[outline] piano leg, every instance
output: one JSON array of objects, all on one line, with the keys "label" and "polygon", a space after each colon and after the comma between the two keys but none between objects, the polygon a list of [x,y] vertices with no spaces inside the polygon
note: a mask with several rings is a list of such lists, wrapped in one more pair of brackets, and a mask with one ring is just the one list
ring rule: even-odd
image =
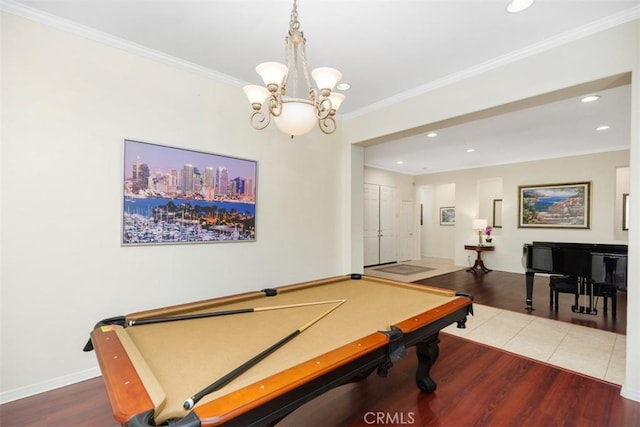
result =
[{"label": "piano leg", "polygon": [[533,289],[534,281],[534,272],[527,271],[525,274],[526,282],[526,305],[525,309],[530,313],[534,310],[532,303]]}]

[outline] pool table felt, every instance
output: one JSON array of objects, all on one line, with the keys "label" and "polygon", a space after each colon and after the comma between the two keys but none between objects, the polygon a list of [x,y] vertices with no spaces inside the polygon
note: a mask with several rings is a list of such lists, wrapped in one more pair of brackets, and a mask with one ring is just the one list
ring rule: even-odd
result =
[{"label": "pool table felt", "polygon": [[[181,407],[184,400],[289,334],[328,310],[335,304],[319,305],[239,314],[219,317],[123,328],[117,333],[127,335],[122,341],[156,406],[156,422],[185,416],[187,412]],[[268,357],[221,389],[202,399],[200,405],[255,383],[259,390],[264,379],[303,362],[315,359],[320,369],[326,361],[319,356],[350,343],[358,345],[364,338],[435,308],[434,316],[449,314],[436,307],[459,298],[451,291],[369,278],[359,280],[341,279],[313,282],[280,288],[276,297],[265,297],[262,293],[212,300],[193,309],[187,305],[174,313],[215,311],[251,307],[264,307],[318,301],[346,299],[345,303]],[[145,312],[143,316],[155,316],[167,310]],[[130,314],[127,319],[142,317]],[[414,319],[416,326],[422,326],[420,321]],[[403,329],[412,326],[404,322]]]}]

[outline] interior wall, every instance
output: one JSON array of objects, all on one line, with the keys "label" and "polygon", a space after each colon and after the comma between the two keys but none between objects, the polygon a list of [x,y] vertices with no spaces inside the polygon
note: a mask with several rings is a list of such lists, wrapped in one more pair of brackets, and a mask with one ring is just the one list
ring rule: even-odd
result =
[{"label": "interior wall", "polygon": [[[565,158],[449,172],[445,173],[416,176],[415,181],[418,186],[428,185],[449,188],[454,182],[455,188],[450,190],[450,195],[455,195],[456,219],[454,242],[454,262],[458,265],[467,265],[468,251],[464,250],[464,245],[477,243],[477,233],[472,228],[472,220],[478,217],[480,194],[489,208],[489,200],[500,194],[503,201],[503,227],[494,234],[495,252],[485,253],[487,265],[496,270],[523,273],[521,262],[522,244],[534,241],[594,242],[599,243],[626,243],[626,240],[618,240],[613,232],[616,219],[622,211],[616,211],[615,198],[618,165],[628,161],[629,151],[620,151]],[[518,227],[518,187],[522,185],[544,185],[565,182],[591,182],[592,192],[590,229],[534,229]],[[484,188],[478,182],[491,184]]]},{"label": "interior wall", "polygon": [[[621,390],[621,395],[640,402],[640,366],[637,362],[640,358],[640,311],[634,309],[640,304],[640,276],[640,263],[630,262],[628,266],[628,282],[636,285],[627,289],[627,344],[625,382]],[[634,64],[632,75],[631,141],[629,168],[629,194],[640,194],[640,45],[640,27],[636,33],[636,55],[632,60]],[[631,261],[640,259],[640,211],[640,197],[630,198],[631,205],[630,210],[630,228],[628,233],[629,249],[628,257]]]},{"label": "interior wall", "polygon": [[[349,187],[342,188],[350,173],[348,145],[341,144],[340,133],[327,136],[317,130],[293,141],[272,127],[258,132],[249,126],[250,107],[240,87],[215,82],[208,78],[144,58],[4,12],[2,16],[2,52],[1,339],[0,403],[98,375],[95,354],[81,351],[95,322],[104,318],[155,307],[348,273],[344,242],[349,233]],[[121,247],[122,141],[124,137],[258,161],[257,194],[257,242]]]},{"label": "interior wall", "polygon": [[455,225],[441,224],[440,219],[440,209],[448,207],[455,207],[455,201],[456,187],[455,183],[445,182],[432,185],[422,185],[418,187],[422,190],[422,193],[425,216],[420,235],[422,252],[421,253],[422,257],[433,257],[453,260],[455,255],[454,237],[456,229]]},{"label": "interior wall", "polygon": [[629,231],[623,229],[623,218],[622,214],[623,210],[623,194],[630,194],[630,171],[629,167],[620,167],[616,169],[616,181],[615,204],[615,208],[616,214],[614,224],[614,235],[617,240],[627,241],[629,236]]},{"label": "interior wall", "polygon": [[[478,214],[477,218],[486,219],[489,226],[494,227],[494,201],[502,198],[502,178],[491,178],[478,181]],[[494,235],[502,234],[500,228],[497,228],[491,232]]]},{"label": "interior wall", "polygon": [[437,217],[434,217],[434,208],[435,204],[433,195],[434,191],[433,186],[419,186],[418,189],[418,199],[420,207],[420,210],[418,218],[419,225],[420,247],[420,253],[422,257],[428,256],[428,245],[430,241],[428,237],[432,232]]},{"label": "interior wall", "polygon": [[363,182],[365,182],[363,165],[364,161],[364,147],[346,144],[349,148],[349,162],[348,167],[349,175],[350,191],[347,195],[347,203],[344,205],[350,207],[350,213],[345,214],[350,220],[351,229],[350,232],[350,242],[345,242],[349,246],[350,264],[350,273],[363,274],[364,270],[364,190]]}]

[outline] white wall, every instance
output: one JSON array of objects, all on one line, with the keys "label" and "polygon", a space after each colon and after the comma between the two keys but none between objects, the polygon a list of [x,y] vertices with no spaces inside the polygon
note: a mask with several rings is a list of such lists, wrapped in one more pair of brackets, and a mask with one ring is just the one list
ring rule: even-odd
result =
[{"label": "white wall", "polygon": [[[630,194],[630,171],[629,167],[620,167],[616,169],[616,183],[615,206],[616,212],[623,212],[623,194]],[[622,215],[616,215],[614,226],[615,239],[628,241],[629,234],[628,230],[623,230],[623,219]]]},{"label": "white wall", "polygon": [[[628,267],[628,278],[630,286],[627,293],[627,338],[626,371],[625,382],[622,388],[621,395],[640,402],[640,364],[636,361],[640,360],[640,311],[635,309],[640,303],[640,263],[632,262]],[[636,45],[635,50],[630,52],[633,64],[632,83],[631,136],[631,143],[629,168],[630,178],[630,194],[640,194],[640,45],[640,27],[635,34]],[[631,209],[630,228],[628,233],[629,249],[628,259],[633,260],[640,260],[640,196],[635,199],[631,198]]]},{"label": "white wall", "polygon": [[[489,226],[494,226],[494,200],[498,199],[502,199],[503,190],[502,185],[502,178],[491,178],[483,179],[478,181],[478,209],[477,218],[486,219]],[[501,234],[501,229],[499,228],[494,229],[492,234],[496,236]]]},{"label": "white wall", "polygon": [[345,248],[349,248],[348,256],[351,268],[349,272],[360,274],[364,273],[364,181],[364,169],[362,166],[364,162],[364,148],[362,147],[345,144],[349,149],[349,160],[347,168],[350,171],[349,176],[349,193],[345,202],[345,206],[350,206],[350,212],[346,213],[346,217],[350,219],[350,234],[345,233],[345,240],[351,240],[345,243]]},{"label": "white wall", "polygon": [[[0,401],[7,401],[99,374],[94,354],[81,351],[95,322],[106,317],[144,309],[350,272],[344,242],[349,232],[347,203],[350,165],[348,145],[341,144],[340,133],[328,137],[317,131],[293,141],[273,128],[256,132],[249,125],[250,108],[240,87],[231,86],[3,12],[2,17],[2,94],[1,297],[2,351]],[[248,243],[121,247],[122,137],[258,160],[257,243]]]},{"label": "white wall", "polygon": [[455,194],[456,187],[455,183],[447,182],[440,182],[433,185],[422,185],[417,183],[419,198],[423,206],[423,223],[420,229],[421,253],[421,257],[432,257],[449,259],[453,260],[455,251],[455,239],[456,225],[440,225],[440,209],[444,207],[455,207]]},{"label": "white wall", "polygon": [[[523,244],[538,241],[590,242],[601,243],[627,243],[627,232],[618,232],[621,222],[621,193],[629,191],[628,167],[620,167],[629,163],[629,151],[621,151],[484,168],[478,168],[434,174],[411,176],[365,167],[365,182],[377,184],[395,186],[404,197],[411,197],[410,193],[416,188],[415,200],[423,205],[423,225],[419,228],[419,214],[415,218],[420,231],[422,256],[452,259],[456,265],[468,265],[469,251],[464,251],[464,245],[477,243],[477,232],[472,229],[472,219],[485,217],[491,225],[493,213],[493,200],[499,198],[503,201],[503,227],[493,231],[495,251],[484,255],[493,269],[522,273],[521,256]],[[518,227],[518,186],[555,184],[564,182],[592,182],[591,226],[588,230],[580,229],[524,229]],[[439,211],[441,207],[456,207],[456,226],[445,226],[439,224]]]},{"label": "white wall", "polygon": [[[495,251],[484,255],[487,266],[497,270],[523,273],[521,262],[522,244],[534,241],[552,241],[606,243],[628,243],[616,239],[614,225],[621,212],[616,206],[615,200],[618,183],[618,166],[626,164],[629,159],[629,151],[620,151],[557,159],[522,163],[485,168],[470,169],[439,174],[415,176],[416,186],[456,188],[449,193],[455,197],[456,217],[455,233],[451,238],[454,242],[454,261],[456,265],[467,265],[469,252],[464,250],[464,245],[477,242],[477,234],[472,229],[472,221],[479,216],[491,218],[486,210],[480,215],[479,206],[483,195],[487,205],[498,193],[497,183],[501,183],[500,188],[503,205],[503,227],[493,234]],[[518,186],[523,185],[544,185],[565,182],[591,182],[591,229],[536,229],[518,228]]]}]

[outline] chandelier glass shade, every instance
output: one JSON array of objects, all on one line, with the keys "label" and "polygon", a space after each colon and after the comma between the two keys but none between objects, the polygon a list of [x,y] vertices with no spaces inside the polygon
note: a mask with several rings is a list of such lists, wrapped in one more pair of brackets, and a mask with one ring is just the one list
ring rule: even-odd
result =
[{"label": "chandelier glass shade", "polygon": [[[306,42],[297,17],[297,0],[294,0],[286,43],[286,64],[267,62],[259,64],[256,69],[266,86],[248,85],[243,88],[253,109],[250,122],[255,129],[262,130],[270,124],[272,116],[279,130],[293,137],[308,133],[317,124],[324,134],[333,133],[336,129],[335,114],[345,98],[344,94],[332,92],[342,75],[338,70],[328,67],[316,68],[310,73],[316,84],[316,89],[311,85],[307,68]],[[299,86],[300,80],[305,80],[307,93],[299,94]],[[308,98],[303,98],[306,94]]]},{"label": "chandelier glass shade", "polygon": [[302,135],[307,133],[313,129],[317,122],[315,111],[315,107],[311,101],[299,99],[282,99],[281,114],[274,117],[275,124],[285,134],[293,136]]}]

